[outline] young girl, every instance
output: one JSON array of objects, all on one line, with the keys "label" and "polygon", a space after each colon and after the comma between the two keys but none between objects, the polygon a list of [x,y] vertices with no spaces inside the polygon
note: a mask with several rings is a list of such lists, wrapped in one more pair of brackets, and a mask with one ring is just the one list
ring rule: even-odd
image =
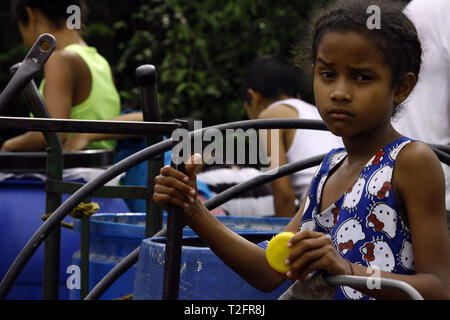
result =
[{"label": "young girl", "polygon": [[[316,103],[322,118],[331,132],[342,137],[345,148],[333,149],[326,157],[311,182],[308,195],[297,214],[286,227],[286,231],[297,232],[287,245],[294,248],[286,262],[291,268],[284,276],[274,272],[266,262],[264,249],[240,237],[217,221],[196,197],[195,177],[200,165],[186,164],[186,175],[165,166],[157,178],[153,200],[165,209],[170,203],[184,208],[184,220],[222,260],[251,284],[260,290],[271,291],[287,278],[301,282],[314,270],[336,275],[372,276],[376,267],[381,277],[405,281],[414,287],[427,299],[450,299],[450,248],[445,215],[444,179],[439,160],[425,144],[402,136],[392,128],[390,119],[413,89],[419,74],[421,58],[421,48],[414,26],[391,1],[378,4],[381,10],[381,29],[367,29],[367,8],[374,2],[362,1],[344,1],[325,11],[314,21],[311,51]],[[353,299],[366,298],[391,299],[404,298],[404,293],[394,290],[339,287],[335,299]]]},{"label": "young girl", "polygon": [[[12,15],[17,22],[24,44],[31,47],[42,33],[50,33],[55,37],[57,47],[44,66],[44,80],[41,84],[40,89],[52,118],[73,119],[108,120],[120,114],[120,100],[119,95],[114,85],[109,64],[93,47],[89,47],[80,35],[80,30],[69,28],[66,23],[69,16],[67,10],[70,5],[77,5],[84,14],[85,7],[82,0],[12,0],[11,5]],[[42,134],[38,132],[29,132],[3,142],[2,150],[15,151],[37,151],[45,149],[46,143]],[[116,141],[110,140],[108,141],[97,141],[90,144],[87,148],[106,149],[114,149]],[[61,133],[63,143],[69,134]]]}]

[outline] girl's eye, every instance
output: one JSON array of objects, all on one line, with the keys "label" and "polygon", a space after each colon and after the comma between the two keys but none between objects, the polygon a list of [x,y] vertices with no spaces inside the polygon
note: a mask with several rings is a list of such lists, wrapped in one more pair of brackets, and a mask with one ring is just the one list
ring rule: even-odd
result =
[{"label": "girl's eye", "polygon": [[324,72],[320,72],[321,77],[326,78],[334,78],[335,76],[336,75],[332,72],[326,71],[322,71]]},{"label": "girl's eye", "polygon": [[368,75],[361,74],[356,76],[355,75],[355,80],[360,81],[367,81],[372,80],[372,77]]}]

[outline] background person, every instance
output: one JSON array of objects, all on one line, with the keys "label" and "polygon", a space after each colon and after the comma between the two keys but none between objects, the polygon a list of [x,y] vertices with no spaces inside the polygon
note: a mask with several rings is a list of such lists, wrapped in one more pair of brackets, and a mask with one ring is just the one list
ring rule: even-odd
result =
[{"label": "background person", "polygon": [[[67,28],[66,21],[69,15],[65,12],[70,5],[77,5],[84,11],[84,2],[79,0],[12,0],[11,5],[12,16],[16,20],[24,43],[31,47],[42,33],[51,33],[56,39],[57,47],[44,66],[44,78],[40,86],[40,90],[52,118],[67,119],[108,120],[120,114],[120,98],[114,84],[109,63],[97,52],[96,48],[88,46],[80,34],[80,30]],[[41,132],[28,132],[5,141],[1,147],[2,151],[40,151],[45,149],[46,142]],[[91,149],[115,149],[115,140],[91,142],[87,147]],[[60,133],[63,142],[71,134]]]},{"label": "background person", "polygon": [[[398,116],[398,120],[392,123],[398,131],[410,137],[429,143],[435,144],[450,145],[450,22],[449,18],[450,12],[450,0],[435,0],[431,1],[421,0],[413,0],[407,6],[404,11],[415,25],[423,48],[422,66],[420,75],[417,85],[407,101],[408,108]],[[447,218],[450,223],[450,167],[442,163],[446,181],[446,202]]]}]

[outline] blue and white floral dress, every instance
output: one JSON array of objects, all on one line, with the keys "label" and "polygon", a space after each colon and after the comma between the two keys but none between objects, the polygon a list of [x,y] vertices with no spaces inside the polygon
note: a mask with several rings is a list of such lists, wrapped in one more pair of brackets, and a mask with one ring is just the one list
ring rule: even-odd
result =
[{"label": "blue and white floral dress", "polygon": [[[299,231],[306,229],[329,234],[336,248],[343,258],[347,259],[351,262],[374,268],[378,268],[382,271],[404,274],[414,274],[414,260],[409,229],[401,218],[393,190],[392,179],[395,160],[402,148],[413,140],[402,137],[385,146],[370,159],[356,180],[337,201],[324,211],[320,212],[320,202],[323,186],[332,169],[342,161],[347,155],[345,148],[333,149],[325,158],[313,178],[309,193],[306,200],[305,209],[300,224]],[[360,292],[348,287],[343,286],[338,288],[335,299],[369,299]]]}]

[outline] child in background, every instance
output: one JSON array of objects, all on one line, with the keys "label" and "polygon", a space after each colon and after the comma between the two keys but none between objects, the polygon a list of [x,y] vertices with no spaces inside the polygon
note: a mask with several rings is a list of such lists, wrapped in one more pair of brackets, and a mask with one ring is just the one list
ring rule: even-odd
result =
[{"label": "child in background", "polygon": [[[52,118],[98,120],[108,120],[120,114],[120,98],[114,84],[109,64],[97,51],[94,47],[89,47],[80,35],[80,30],[68,28],[66,22],[69,15],[65,12],[70,5],[77,5],[84,12],[84,2],[79,0],[12,0],[11,5],[12,14],[17,23],[24,42],[27,46],[32,46],[40,35],[44,33],[50,33],[55,37],[57,47],[44,66],[44,79],[41,84],[40,89],[49,112]],[[5,141],[1,149],[5,151],[40,151],[45,149],[46,143],[43,135],[39,132],[28,132],[24,134]],[[96,141],[89,144],[88,149],[115,149],[115,140]],[[61,133],[63,143],[70,134]]]},{"label": "child in background", "polygon": [[[296,232],[289,242],[292,251],[285,263],[291,267],[285,275],[272,270],[266,261],[264,248],[241,237],[220,223],[202,204],[196,196],[196,174],[202,165],[186,164],[186,174],[165,166],[157,178],[153,200],[165,209],[170,204],[184,208],[184,220],[226,264],[251,284],[262,291],[272,291],[287,278],[301,283],[311,272],[318,271],[336,275],[372,276],[377,266],[381,277],[405,281],[414,287],[425,299],[450,299],[450,249],[445,212],[445,186],[442,168],[438,159],[426,144],[402,136],[391,126],[391,118],[413,89],[419,73],[421,61],[421,46],[414,26],[402,12],[402,4],[391,1],[351,1],[345,0],[320,13],[313,23],[311,52],[315,99],[320,114],[330,131],[342,138],[345,148],[333,149],[324,160],[311,183],[308,194],[300,209],[284,231]],[[406,297],[402,292],[377,288],[373,289],[340,287],[336,292],[335,299],[366,299],[371,298],[394,299]],[[367,29],[367,8],[374,4],[379,6],[382,19],[381,29]]]},{"label": "child in background", "polygon": [[[275,56],[265,56],[256,58],[249,67],[244,82],[245,108],[250,119],[261,119],[284,118],[322,120],[316,107],[300,99],[300,74],[295,67],[281,57]],[[267,143],[268,155],[279,160],[278,163],[272,163],[273,168],[326,153],[333,148],[342,147],[341,139],[326,131],[299,129],[280,129],[278,136],[280,140],[276,142],[277,150],[270,150],[272,144],[270,140],[271,134],[269,129],[267,135],[268,139]],[[299,206],[295,202],[301,202],[306,194],[310,180],[317,168],[309,168],[275,180],[271,184],[274,201],[275,212],[277,217],[293,217]],[[274,157],[274,152],[279,153]]]}]

